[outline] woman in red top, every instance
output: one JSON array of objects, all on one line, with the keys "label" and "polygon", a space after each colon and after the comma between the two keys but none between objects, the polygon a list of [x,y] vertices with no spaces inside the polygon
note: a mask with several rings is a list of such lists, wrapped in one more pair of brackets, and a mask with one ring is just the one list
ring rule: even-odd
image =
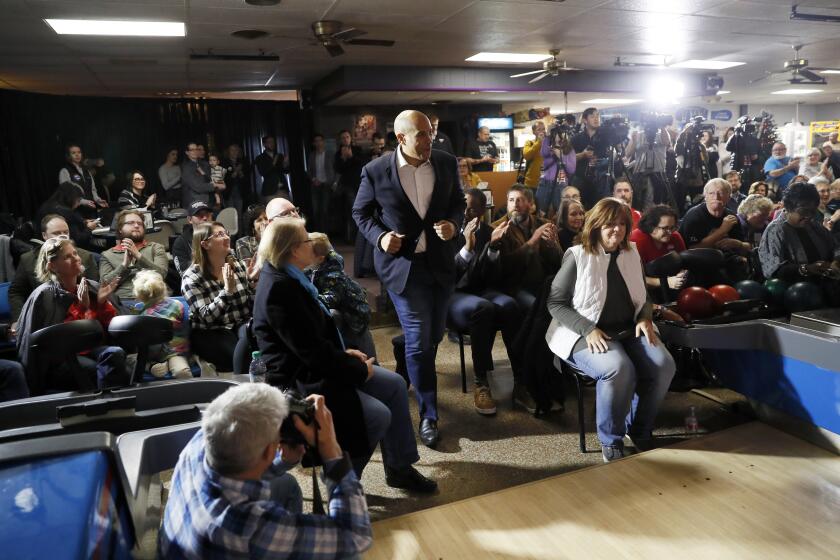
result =
[{"label": "woman in red top", "polygon": [[128,381],[125,369],[125,351],[117,346],[98,346],[78,357],[78,363],[66,363],[55,367],[46,357],[30,351],[30,338],[33,333],[45,327],[76,320],[91,319],[99,321],[105,331],[118,311],[109,300],[115,288],[117,280],[101,285],[83,277],[84,267],[73,243],[70,239],[54,238],[44,242],[38,254],[35,269],[38,279],[43,282],[29,297],[24,305],[19,320],[18,349],[33,394],[51,391],[72,389],[84,391],[98,388],[126,386]]},{"label": "woman in red top", "polygon": [[[662,256],[672,251],[680,252],[686,249],[685,243],[677,229],[677,212],[670,207],[665,205],[656,205],[647,210],[639,221],[638,228],[631,232],[630,240],[634,242],[644,264]],[[668,287],[674,290],[679,290],[685,284],[686,271],[683,270],[676,275],[668,278]],[[650,288],[659,288],[660,282],[658,278],[646,276],[646,285]]]}]

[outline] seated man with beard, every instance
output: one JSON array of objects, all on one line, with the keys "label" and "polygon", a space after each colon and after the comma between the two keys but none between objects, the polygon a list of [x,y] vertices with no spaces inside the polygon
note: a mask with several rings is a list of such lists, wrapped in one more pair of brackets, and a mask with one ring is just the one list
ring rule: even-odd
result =
[{"label": "seated man with beard", "polygon": [[[484,257],[487,273],[488,287],[511,296],[517,303],[523,316],[532,308],[547,277],[552,276],[559,270],[563,255],[559,243],[557,226],[531,213],[532,204],[528,200],[525,186],[515,184],[509,189],[507,197],[507,216],[492,224],[495,228],[491,234]],[[537,406],[520,378],[520,371],[514,370],[514,402],[532,413]]]},{"label": "seated man with beard", "polygon": [[119,213],[116,220],[117,242],[115,246],[103,252],[100,264],[100,282],[106,284],[117,278],[116,295],[123,299],[134,300],[133,281],[138,271],[146,269],[155,271],[165,278],[168,268],[168,260],[164,246],[158,243],[145,240],[145,229],[142,215],[135,210],[124,210]]}]

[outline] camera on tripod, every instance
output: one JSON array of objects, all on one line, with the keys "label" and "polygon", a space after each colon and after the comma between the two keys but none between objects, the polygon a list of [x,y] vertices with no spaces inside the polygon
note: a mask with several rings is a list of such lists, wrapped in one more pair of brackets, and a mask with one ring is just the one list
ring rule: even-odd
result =
[{"label": "camera on tripod", "polygon": [[648,144],[653,144],[655,141],[656,135],[661,129],[673,124],[673,115],[662,114],[653,112],[645,112],[641,114],[640,123],[643,129],[645,138]]},{"label": "camera on tripod", "polygon": [[734,126],[734,130],[737,135],[751,135],[755,133],[756,129],[756,119],[746,115],[739,118],[735,127]]},{"label": "camera on tripod", "polygon": [[304,423],[310,424],[314,421],[315,413],[315,409],[314,404],[310,401],[304,400],[296,391],[286,391],[285,395],[289,410],[288,415],[281,425],[280,430],[280,437],[282,442],[294,445],[307,443],[304,437],[295,426],[293,420],[293,416],[298,415]]},{"label": "camera on tripod", "polygon": [[574,115],[570,114],[564,114],[556,117],[555,122],[550,128],[548,133],[551,147],[555,148],[559,148],[562,140],[570,142],[572,137],[581,131],[580,124],[576,124]]},{"label": "camera on tripod", "polygon": [[629,122],[626,118],[619,116],[615,116],[602,121],[597,134],[605,146],[617,146],[624,143],[628,139],[630,128]]}]

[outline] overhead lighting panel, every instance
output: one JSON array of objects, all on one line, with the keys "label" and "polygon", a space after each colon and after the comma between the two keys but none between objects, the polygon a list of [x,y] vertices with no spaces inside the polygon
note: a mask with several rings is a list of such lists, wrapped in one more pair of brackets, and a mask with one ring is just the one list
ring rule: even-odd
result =
[{"label": "overhead lighting panel", "polygon": [[553,57],[544,53],[502,53],[480,52],[464,60],[471,62],[506,63],[534,63],[544,61]]},{"label": "overhead lighting panel", "polygon": [[778,95],[789,95],[810,94],[814,94],[819,93],[823,91],[822,89],[806,89],[795,88],[791,89],[787,89],[771,92],[771,94]]},{"label": "overhead lighting panel", "polygon": [[593,99],[585,100],[580,102],[581,104],[604,105],[616,105],[630,104],[639,103],[641,99],[612,98],[595,98]]},{"label": "overhead lighting panel", "polygon": [[186,33],[184,22],[121,21],[93,20],[49,19],[44,20],[58,35],[126,36],[151,37],[184,37]]}]

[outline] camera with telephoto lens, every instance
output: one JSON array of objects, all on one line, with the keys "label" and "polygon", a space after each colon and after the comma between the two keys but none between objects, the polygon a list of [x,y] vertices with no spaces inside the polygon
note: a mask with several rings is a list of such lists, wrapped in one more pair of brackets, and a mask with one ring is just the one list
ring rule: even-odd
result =
[{"label": "camera with telephoto lens", "polygon": [[751,135],[755,133],[756,129],[755,119],[747,115],[746,115],[739,118],[735,127],[734,128],[736,134],[740,135],[744,135],[746,134]]},{"label": "camera with telephoto lens", "polygon": [[597,134],[602,143],[607,146],[616,146],[622,144],[628,139],[630,128],[629,122],[626,118],[619,116],[615,116],[602,121]]},{"label": "camera with telephoto lens", "polygon": [[561,115],[556,118],[555,123],[549,130],[548,134],[550,141],[550,146],[554,148],[559,148],[562,140],[569,142],[574,135],[580,132],[580,126],[574,124],[574,115]]},{"label": "camera with telephoto lens", "polygon": [[281,441],[290,445],[303,444],[307,444],[306,440],[295,426],[293,420],[293,416],[298,415],[304,423],[310,424],[314,421],[315,415],[315,408],[313,403],[302,398],[300,394],[294,391],[288,391],[284,393],[288,406],[288,415],[281,425],[280,430]]}]

